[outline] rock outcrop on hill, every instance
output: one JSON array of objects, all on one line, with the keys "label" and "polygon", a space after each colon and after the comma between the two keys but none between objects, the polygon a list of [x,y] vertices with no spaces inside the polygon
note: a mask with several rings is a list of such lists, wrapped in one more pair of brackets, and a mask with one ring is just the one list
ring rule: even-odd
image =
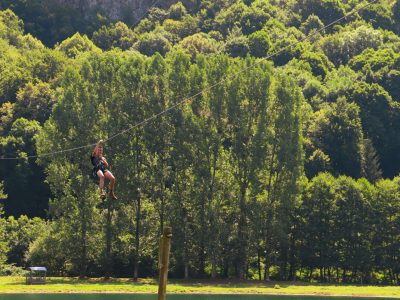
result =
[{"label": "rock outcrop on hill", "polygon": [[88,15],[94,10],[100,10],[108,17],[112,20],[115,21],[119,20],[130,19],[135,21],[142,18],[149,8],[154,5],[162,7],[167,7],[178,1],[174,0],[117,0],[119,1],[112,0],[54,0],[61,4],[72,7],[79,10],[84,15]]}]

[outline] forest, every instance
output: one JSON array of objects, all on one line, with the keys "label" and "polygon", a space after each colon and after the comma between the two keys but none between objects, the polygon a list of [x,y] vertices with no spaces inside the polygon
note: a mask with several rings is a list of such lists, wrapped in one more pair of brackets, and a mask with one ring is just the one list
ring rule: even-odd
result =
[{"label": "forest", "polygon": [[[100,12],[80,16],[74,10],[52,5],[50,0],[30,1],[0,1],[0,275],[22,274],[27,266],[44,265],[53,276],[157,277],[159,237],[165,225],[173,229],[170,276],[174,278],[229,278],[253,280],[294,280],[349,283],[400,284],[400,0],[185,0],[164,8],[153,6],[140,22],[129,19],[113,22]],[[104,151],[116,179],[118,200],[102,201],[97,183],[91,176],[90,156],[94,142],[105,140]]]}]

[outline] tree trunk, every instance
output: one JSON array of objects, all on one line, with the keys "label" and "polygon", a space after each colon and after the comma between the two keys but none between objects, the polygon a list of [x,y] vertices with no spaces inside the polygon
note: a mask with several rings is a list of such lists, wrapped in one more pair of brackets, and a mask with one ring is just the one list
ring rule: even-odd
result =
[{"label": "tree trunk", "polygon": [[111,276],[112,272],[111,267],[112,263],[111,256],[112,233],[112,209],[110,205],[109,204],[107,208],[106,223],[106,239],[105,260],[105,278],[107,279]]},{"label": "tree trunk", "polygon": [[237,266],[238,270],[238,276],[240,280],[245,280],[246,254],[246,238],[245,234],[246,220],[246,199],[247,183],[242,183],[240,188],[241,192],[239,205],[240,213],[238,227],[238,242],[239,246],[238,253],[238,262]]},{"label": "tree trunk", "polygon": [[269,260],[268,262],[266,258],[265,264],[264,277],[264,281],[268,281],[266,282],[270,281],[270,265]]},{"label": "tree trunk", "polygon": [[290,280],[295,281],[296,279],[296,267],[295,262],[293,259],[290,263],[289,268],[289,275],[288,280]]},{"label": "tree trunk", "polygon": [[160,235],[163,231],[164,225],[164,211],[165,207],[164,190],[164,181],[162,181],[160,185],[160,203],[161,201],[159,216],[160,214]]},{"label": "tree trunk", "polygon": [[295,236],[292,231],[292,234],[290,234],[290,238],[289,257],[289,275],[288,279],[291,280],[296,280],[296,267],[295,246],[296,237]]},{"label": "tree trunk", "polygon": [[[184,240],[183,244],[184,246],[183,253],[184,271],[184,278],[186,281],[189,277],[189,272],[188,253],[187,249],[186,232],[186,228],[184,230]],[[186,227],[186,221],[185,219],[185,224],[184,226]]]},{"label": "tree trunk", "polygon": [[86,276],[87,266],[87,248],[86,243],[85,241],[82,245],[81,260],[80,273],[79,277],[82,278],[84,278]]},{"label": "tree trunk", "polygon": [[223,263],[223,278],[228,278],[229,274],[229,260],[226,258],[224,258]]},{"label": "tree trunk", "polygon": [[393,269],[394,268],[389,268],[389,273],[390,281],[393,285],[394,282]]},{"label": "tree trunk", "polygon": [[212,268],[211,277],[212,279],[216,279],[217,275],[217,265],[216,256],[213,252],[212,257]]},{"label": "tree trunk", "polygon": [[328,282],[331,282],[331,267],[328,267]]},{"label": "tree trunk", "polygon": [[135,240],[135,244],[134,265],[134,280],[137,281],[138,279],[139,271],[139,267],[140,247],[140,239],[141,219],[141,201],[140,192],[138,192],[137,197],[136,218]]},{"label": "tree trunk", "polygon": [[[213,152],[214,153],[212,166],[211,179],[208,192],[208,202],[207,211],[209,211],[211,206],[211,204],[214,198],[214,188],[216,173],[218,157],[218,147],[216,147]],[[214,249],[207,249],[212,253],[212,267],[211,278],[214,279],[217,277],[217,265],[216,252],[215,248],[217,247],[214,243],[208,243],[208,248],[211,247],[209,246],[214,247]],[[208,219],[212,229],[211,231],[209,230],[210,234],[212,230],[217,230],[212,227],[213,221],[210,213],[208,213],[207,218]],[[203,228],[207,228],[205,223]],[[213,234],[215,239],[219,239]],[[202,266],[204,273],[204,265],[203,268]],[[207,231],[205,231],[206,235]]]},{"label": "tree trunk", "polygon": [[263,279],[262,278],[261,269],[261,256],[260,249],[261,251],[260,247],[258,247],[257,252],[257,264],[258,272],[259,280]]},{"label": "tree trunk", "polygon": [[184,278],[185,280],[189,279],[189,265],[187,261],[185,261],[184,272]]},{"label": "tree trunk", "polygon": [[206,261],[205,252],[205,240],[206,234],[205,213],[205,197],[201,197],[201,201],[200,220],[200,230],[199,253],[199,273],[200,277],[204,277],[205,273],[205,259]]},{"label": "tree trunk", "polygon": [[135,179],[137,186],[134,192],[134,196],[136,196],[136,221],[135,235],[134,260],[133,264],[134,266],[134,275],[133,277],[134,281],[138,281],[139,272],[139,268],[140,246],[140,240],[141,218],[141,191],[139,187],[141,182],[140,178],[141,170],[141,151],[139,142],[141,137],[139,136],[137,131],[136,138],[136,170]]},{"label": "tree trunk", "polygon": [[81,232],[81,243],[80,264],[79,277],[82,278],[86,276],[87,268],[87,221],[85,211],[85,203],[83,198],[80,202]]}]

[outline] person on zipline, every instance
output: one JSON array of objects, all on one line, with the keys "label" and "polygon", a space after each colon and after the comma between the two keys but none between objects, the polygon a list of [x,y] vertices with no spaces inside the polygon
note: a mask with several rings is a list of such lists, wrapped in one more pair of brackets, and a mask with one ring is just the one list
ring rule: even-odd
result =
[{"label": "person on zipline", "polygon": [[109,180],[109,195],[112,199],[117,200],[117,198],[114,193],[115,189],[115,178],[111,172],[107,169],[109,166],[107,161],[103,155],[103,151],[102,140],[100,140],[96,145],[91,155],[91,161],[94,167],[92,174],[95,179],[99,179],[99,186],[101,193],[101,197],[104,199],[106,196],[106,192],[104,188],[104,184],[105,178]]}]

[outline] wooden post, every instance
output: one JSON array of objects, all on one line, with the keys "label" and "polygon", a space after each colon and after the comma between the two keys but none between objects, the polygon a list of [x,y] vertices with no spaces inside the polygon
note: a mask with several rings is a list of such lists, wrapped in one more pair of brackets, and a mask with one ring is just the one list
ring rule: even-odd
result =
[{"label": "wooden post", "polygon": [[158,300],[166,300],[166,289],[168,274],[169,256],[171,244],[172,231],[171,227],[164,227],[163,234],[160,240],[159,264],[159,281]]}]

